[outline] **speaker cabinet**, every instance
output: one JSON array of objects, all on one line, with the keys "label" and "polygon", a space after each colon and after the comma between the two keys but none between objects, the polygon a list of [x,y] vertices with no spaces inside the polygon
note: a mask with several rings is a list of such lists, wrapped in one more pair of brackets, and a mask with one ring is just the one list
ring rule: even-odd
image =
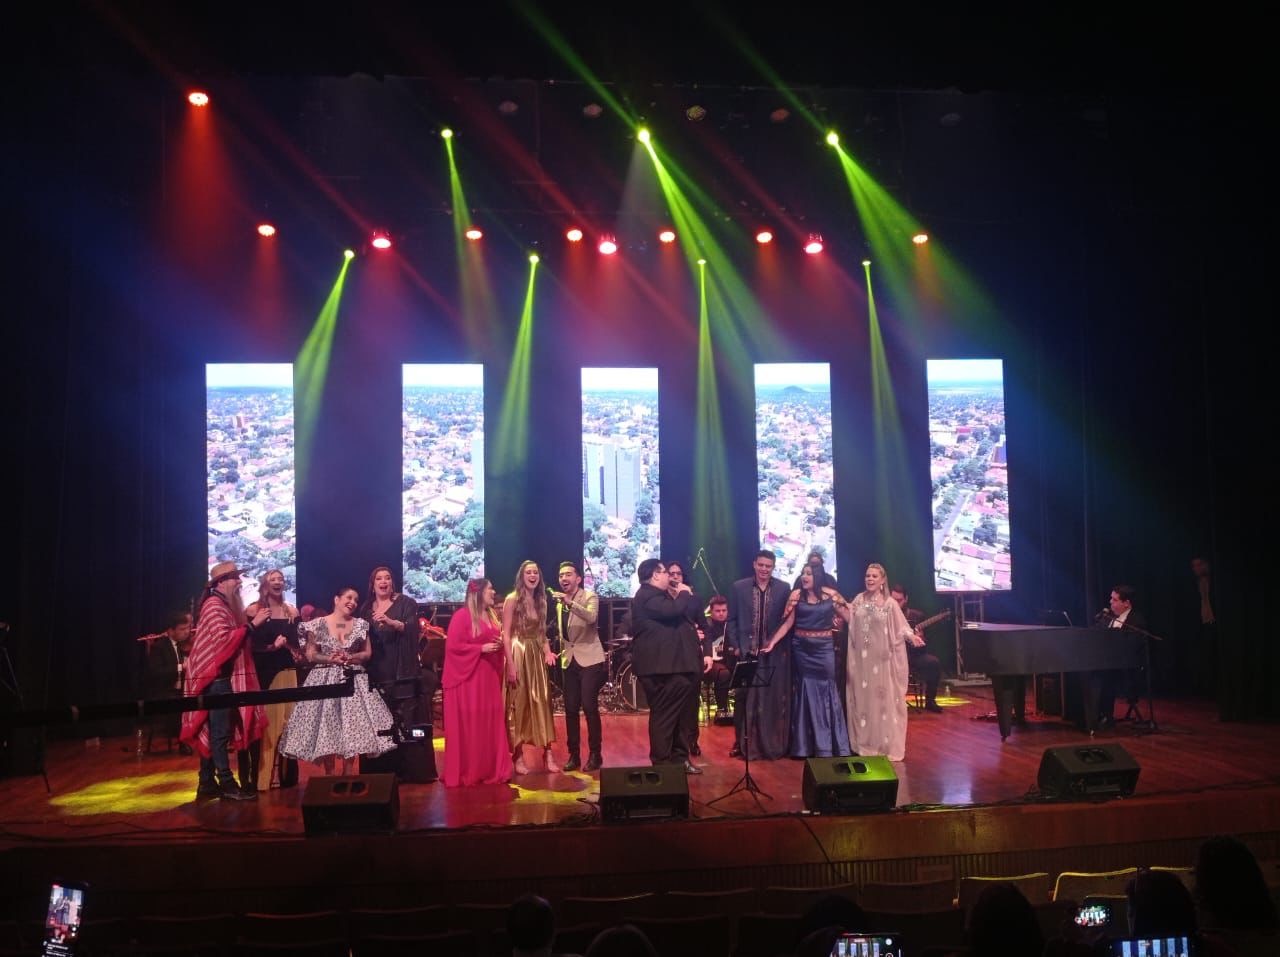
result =
[{"label": "speaker cabinet", "polygon": [[379,773],[351,776],[331,776],[313,777],[308,782],[301,802],[305,832],[309,836],[326,834],[377,833],[395,832],[399,815],[399,802],[397,782],[394,774]]},{"label": "speaker cabinet", "polygon": [[829,814],[863,813],[892,810],[896,803],[898,780],[889,758],[882,756],[857,756],[847,757],[809,758],[805,763],[802,790],[804,804],[807,810]]},{"label": "speaker cabinet", "polygon": [[663,765],[621,768],[602,768],[600,780],[600,806],[603,821],[610,822],[680,818],[687,818],[689,814],[689,796],[687,775],[682,765]]},{"label": "speaker cabinet", "polygon": [[1129,796],[1134,793],[1140,769],[1132,757],[1119,744],[1088,744],[1077,746],[1062,746],[1045,749],[1036,781],[1042,796],[1059,799]]}]

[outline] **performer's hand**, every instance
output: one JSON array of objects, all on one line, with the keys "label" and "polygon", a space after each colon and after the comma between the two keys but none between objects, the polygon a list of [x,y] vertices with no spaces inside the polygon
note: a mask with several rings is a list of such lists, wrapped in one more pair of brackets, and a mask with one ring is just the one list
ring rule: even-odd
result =
[{"label": "performer's hand", "polygon": [[676,594],[684,593],[688,594],[692,594],[692,591],[689,585],[685,583],[681,583],[675,590]]},{"label": "performer's hand", "polygon": [[284,635],[279,635],[272,645],[272,648],[276,650],[284,647],[287,643],[287,637]]},{"label": "performer's hand", "polygon": [[502,647],[501,642],[495,641],[492,641],[482,644],[481,649],[482,653],[491,653],[499,651]]},{"label": "performer's hand", "polygon": [[252,620],[252,626],[256,628],[271,618],[270,610],[269,608],[261,608]]},{"label": "performer's hand", "polygon": [[518,678],[516,670],[510,667],[507,671],[507,683],[513,687],[517,685]]},{"label": "performer's hand", "polygon": [[557,656],[549,649],[544,652],[544,660],[547,666],[554,666],[557,662]]},{"label": "performer's hand", "polygon": [[704,674],[711,672],[713,665],[713,659],[709,656],[705,656],[703,659],[704,666],[703,671]]},{"label": "performer's hand", "polygon": [[910,635],[910,643],[915,647],[922,647],[926,644],[925,640],[917,630]]}]

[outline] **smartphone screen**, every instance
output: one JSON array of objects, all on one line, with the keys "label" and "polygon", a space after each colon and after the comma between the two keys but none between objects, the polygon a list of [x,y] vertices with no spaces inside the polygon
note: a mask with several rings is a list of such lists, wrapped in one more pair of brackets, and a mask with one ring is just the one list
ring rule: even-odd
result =
[{"label": "smartphone screen", "polygon": [[1111,953],[1114,957],[1195,957],[1194,941],[1187,935],[1171,935],[1162,937],[1128,938],[1111,941]]},{"label": "smartphone screen", "polygon": [[843,933],[836,941],[830,957],[902,957],[901,942],[897,934],[884,934],[880,935],[849,933]]},{"label": "smartphone screen", "polygon": [[1112,912],[1109,904],[1102,902],[1089,902],[1079,907],[1074,918],[1075,923],[1082,927],[1104,927],[1110,924],[1112,917]]},{"label": "smartphone screen", "polygon": [[46,957],[70,957],[75,954],[83,917],[84,902],[87,885],[62,882],[54,882],[51,888],[46,918],[42,954]]}]

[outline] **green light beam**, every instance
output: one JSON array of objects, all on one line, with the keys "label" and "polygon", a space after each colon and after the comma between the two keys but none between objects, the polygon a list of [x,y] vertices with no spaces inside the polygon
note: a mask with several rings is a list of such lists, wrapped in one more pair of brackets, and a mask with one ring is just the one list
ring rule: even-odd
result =
[{"label": "green light beam", "polygon": [[531,257],[526,293],[504,394],[495,450],[495,472],[504,475],[523,470],[528,461],[529,437],[529,415],[535,281],[538,267],[537,257]]},{"label": "green light beam", "polygon": [[295,361],[295,481],[300,491],[309,472],[313,439],[326,380],[345,277],[353,257],[345,255],[334,283]]},{"label": "green light beam", "polygon": [[699,320],[698,355],[695,411],[692,526],[696,543],[712,543],[712,554],[732,556],[737,554],[729,478],[728,459],[722,424],[707,296],[706,269],[705,261],[699,264]]},{"label": "green light beam", "polygon": [[442,137],[448,160],[456,258],[459,279],[464,329],[472,347],[477,349],[494,340],[497,330],[497,311],[494,294],[484,267],[482,250],[464,236],[473,225],[455,156],[452,135]]}]

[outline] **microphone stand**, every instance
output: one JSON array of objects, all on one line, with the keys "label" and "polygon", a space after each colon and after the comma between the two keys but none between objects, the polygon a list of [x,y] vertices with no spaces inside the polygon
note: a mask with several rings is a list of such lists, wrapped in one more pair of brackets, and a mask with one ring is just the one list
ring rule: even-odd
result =
[{"label": "microphone stand", "polygon": [[1144,733],[1158,733],[1160,729],[1155,717],[1152,686],[1151,641],[1162,641],[1162,638],[1141,627],[1130,624],[1126,619],[1118,630],[1129,630],[1143,636],[1145,681],[1148,712],[1147,717],[1143,718],[1139,705],[1140,698],[1129,698],[1128,709],[1122,720],[1128,721],[1132,716],[1135,730]]}]

